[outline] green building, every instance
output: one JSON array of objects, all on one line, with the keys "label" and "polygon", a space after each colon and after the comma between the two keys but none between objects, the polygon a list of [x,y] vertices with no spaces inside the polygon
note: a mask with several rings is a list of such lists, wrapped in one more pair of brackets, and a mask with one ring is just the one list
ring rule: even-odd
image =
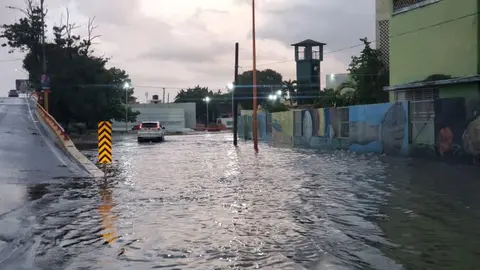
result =
[{"label": "green building", "polygon": [[388,50],[382,47],[382,51],[388,51],[388,63],[390,70],[390,86],[383,89],[389,92],[390,102],[409,100],[411,105],[411,139],[416,143],[431,145],[435,145],[434,126],[434,100],[441,98],[463,97],[468,100],[475,100],[480,98],[480,47],[479,0],[377,0],[377,37],[388,37],[388,42],[383,38],[381,42],[388,45]]}]

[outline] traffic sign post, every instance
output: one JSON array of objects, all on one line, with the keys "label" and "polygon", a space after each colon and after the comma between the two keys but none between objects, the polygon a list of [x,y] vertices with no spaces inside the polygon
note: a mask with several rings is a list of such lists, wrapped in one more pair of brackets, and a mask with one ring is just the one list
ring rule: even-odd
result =
[{"label": "traffic sign post", "polygon": [[40,79],[40,82],[43,95],[44,99],[44,107],[45,111],[49,112],[49,98],[48,96],[51,91],[50,90],[50,78],[45,74],[43,74]]},{"label": "traffic sign post", "polygon": [[110,121],[101,121],[98,125],[98,162],[104,166],[105,179],[107,176],[107,164],[112,164],[112,125]]},{"label": "traffic sign post", "polygon": [[49,90],[50,88],[50,82],[51,82],[49,77],[45,74],[43,74],[40,79],[40,82],[42,90]]}]

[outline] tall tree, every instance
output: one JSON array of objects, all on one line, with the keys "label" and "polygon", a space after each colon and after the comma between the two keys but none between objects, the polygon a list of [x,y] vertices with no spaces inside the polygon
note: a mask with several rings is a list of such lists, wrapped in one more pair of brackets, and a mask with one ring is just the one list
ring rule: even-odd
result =
[{"label": "tall tree", "polygon": [[359,56],[353,56],[350,64],[348,70],[351,74],[354,83],[356,87],[355,96],[358,103],[362,104],[379,103],[388,101],[388,92],[383,91],[383,87],[389,85],[389,70],[384,64],[381,58],[381,54],[380,50],[375,49],[370,46],[371,43],[365,38],[359,39],[364,43],[364,47]]},{"label": "tall tree", "polygon": [[[124,121],[125,111],[128,110],[129,121],[135,121],[138,112],[133,112],[126,102],[132,99],[133,89],[124,89],[124,83],[130,83],[130,78],[126,72],[117,68],[106,68],[109,58],[95,56],[91,47],[96,36],[92,35],[96,26],[93,19],[88,20],[88,36],[84,39],[73,33],[78,27],[70,21],[68,9],[66,15],[66,20],[52,28],[54,39],[46,43],[45,47],[46,55],[48,60],[47,65],[48,74],[51,79],[50,112],[57,120],[67,124],[71,121],[86,123],[90,127],[94,127],[98,121],[113,119],[119,121]],[[43,71],[41,61],[41,49],[42,29],[41,18],[46,12],[31,0],[26,0],[26,8],[11,8],[19,11],[26,16],[11,24],[5,24],[1,27],[2,31],[0,37],[7,41],[1,45],[5,47],[9,47],[11,52],[18,50],[26,53],[23,63],[23,68],[29,72],[30,81],[32,86],[39,90],[39,82]],[[128,98],[125,103],[125,94]]]},{"label": "tall tree", "polygon": [[[257,70],[256,74],[257,82],[257,90],[258,104],[264,104],[267,100],[268,95],[275,91],[283,89],[283,78],[281,74],[271,69],[267,69],[259,71]],[[236,88],[237,93],[236,96],[240,104],[243,109],[252,109],[253,101],[252,102],[253,92],[252,81],[253,71],[246,71],[239,75],[238,80],[238,84]]]},{"label": "tall tree", "polygon": [[215,113],[215,104],[214,93],[207,88],[209,87],[202,87],[198,85],[197,86],[190,88],[180,90],[177,94],[174,100],[175,103],[181,103],[192,102],[196,104],[196,114],[197,122],[206,123],[207,119],[207,103],[205,100],[206,96],[210,99],[209,101],[208,108],[209,120],[212,120],[212,112]]},{"label": "tall tree", "polygon": [[349,92],[342,94],[339,90],[335,89],[324,89],[322,95],[315,104],[315,107],[319,108],[334,107],[339,107],[348,106],[356,104],[356,98],[354,93],[353,92]]},{"label": "tall tree", "polygon": [[207,108],[207,104],[205,100],[206,97],[209,97],[208,108],[209,117],[209,121],[212,122],[218,117],[222,114],[230,113],[232,109],[232,92],[227,93],[223,93],[219,90],[216,92],[209,90],[208,87],[202,87],[198,85],[192,88],[182,89],[176,96],[174,102],[177,103],[193,102],[196,103],[196,111],[197,121],[202,123],[206,123]]}]

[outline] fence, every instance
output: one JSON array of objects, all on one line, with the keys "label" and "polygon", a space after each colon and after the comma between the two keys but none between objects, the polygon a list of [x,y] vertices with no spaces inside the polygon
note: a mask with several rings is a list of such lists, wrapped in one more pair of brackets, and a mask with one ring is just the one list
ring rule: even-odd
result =
[{"label": "fence", "polygon": [[[462,98],[436,99],[428,119],[419,119],[416,108],[421,105],[407,101],[332,108],[314,108],[294,110],[269,114],[262,112],[258,114],[258,128],[259,140],[280,147],[297,147],[331,149],[343,149],[363,153],[371,152],[392,155],[419,155],[427,149],[443,159],[475,161],[480,154],[480,101],[468,100]],[[239,119],[239,137],[248,140],[252,138],[252,116],[242,115]]]}]

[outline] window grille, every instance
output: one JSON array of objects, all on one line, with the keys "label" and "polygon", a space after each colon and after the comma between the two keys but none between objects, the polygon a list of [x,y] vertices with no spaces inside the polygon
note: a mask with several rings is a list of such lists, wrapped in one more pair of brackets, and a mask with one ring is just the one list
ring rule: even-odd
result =
[{"label": "window grille", "polygon": [[409,140],[411,144],[414,140],[418,143],[418,136],[423,133],[427,132],[427,129],[433,124],[435,116],[434,101],[439,98],[439,89],[435,88],[424,88],[426,89],[403,90],[395,92],[395,101],[409,101],[410,103],[409,109],[410,121],[410,129]]},{"label": "window grille", "polygon": [[408,10],[420,7],[433,3],[438,2],[438,0],[393,0],[393,13],[397,12],[408,11]]},{"label": "window grille", "polygon": [[383,62],[386,67],[389,67],[389,45],[390,47],[389,40],[390,42],[389,33],[389,20],[378,21],[379,37],[379,49],[381,53],[381,58]]}]

